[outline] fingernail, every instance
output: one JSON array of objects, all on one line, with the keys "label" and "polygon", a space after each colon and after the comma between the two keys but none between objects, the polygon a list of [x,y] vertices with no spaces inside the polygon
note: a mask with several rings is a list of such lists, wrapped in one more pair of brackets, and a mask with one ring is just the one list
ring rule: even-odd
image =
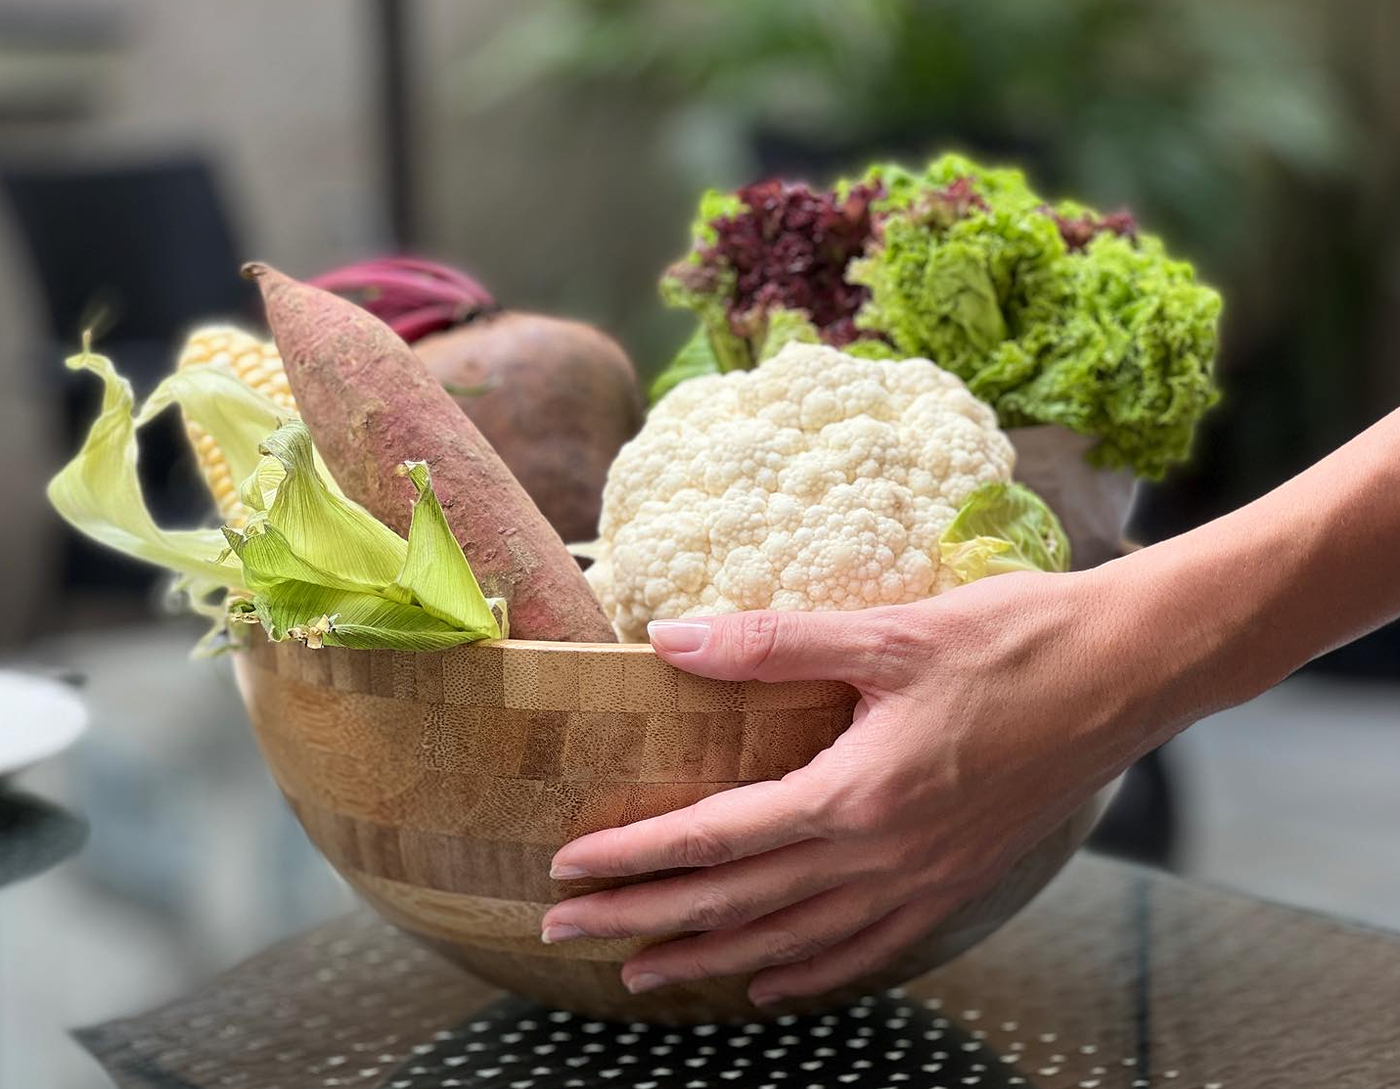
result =
[{"label": "fingernail", "polygon": [[752,1004],[759,1008],[770,1006],[782,1001],[783,996],[775,993],[765,993],[756,995],[751,998]]},{"label": "fingernail", "polygon": [[552,880],[568,880],[589,877],[588,871],[584,868],[577,865],[565,864],[555,864],[551,866],[549,875]]},{"label": "fingernail", "polygon": [[650,972],[643,972],[629,978],[624,983],[630,993],[635,995],[654,990],[666,984],[667,980],[658,974]]},{"label": "fingernail", "polygon": [[541,935],[541,941],[545,944],[552,944],[579,938],[586,936],[583,930],[571,924],[551,924],[543,928]]},{"label": "fingernail", "polygon": [[661,620],[649,622],[647,627],[650,640],[655,648],[674,653],[685,653],[699,650],[703,646],[710,631],[708,622],[688,620]]}]

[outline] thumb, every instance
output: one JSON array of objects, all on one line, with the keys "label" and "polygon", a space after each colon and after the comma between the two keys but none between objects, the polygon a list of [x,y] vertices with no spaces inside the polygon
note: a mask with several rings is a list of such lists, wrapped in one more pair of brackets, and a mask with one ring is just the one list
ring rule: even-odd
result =
[{"label": "thumb", "polygon": [[890,628],[886,622],[887,609],[822,613],[754,611],[718,616],[652,621],[648,626],[649,638],[658,655],[675,667],[705,677],[723,680],[757,680],[771,682],[794,680],[837,680],[861,687],[885,675],[884,661]]}]

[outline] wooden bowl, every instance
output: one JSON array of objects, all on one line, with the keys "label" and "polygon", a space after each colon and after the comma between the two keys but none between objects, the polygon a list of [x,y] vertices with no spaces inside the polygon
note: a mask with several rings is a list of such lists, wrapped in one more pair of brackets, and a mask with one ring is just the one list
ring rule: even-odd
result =
[{"label": "wooden bowl", "polygon": [[[539,941],[540,920],[548,904],[621,881],[552,881],[547,874],[554,850],[582,834],[664,813],[730,787],[776,777],[805,764],[847,727],[857,694],[842,683],[727,683],[696,678],[666,665],[645,645],[566,644],[507,640],[430,653],[320,649],[260,641],[235,655],[236,673],[261,749],[281,789],[309,836],[336,869],[380,914],[486,980],[545,1003],[598,1017],[688,1023],[755,1017],[741,977],[678,985],[633,998],[620,984],[619,967],[642,941],[582,940],[548,946]],[[992,892],[965,906],[880,974],[813,1003],[768,1009],[767,1015],[841,1002],[867,989],[899,983],[953,957],[995,930],[1034,896],[1086,837],[1100,810],[1091,804],[1049,834]]]}]

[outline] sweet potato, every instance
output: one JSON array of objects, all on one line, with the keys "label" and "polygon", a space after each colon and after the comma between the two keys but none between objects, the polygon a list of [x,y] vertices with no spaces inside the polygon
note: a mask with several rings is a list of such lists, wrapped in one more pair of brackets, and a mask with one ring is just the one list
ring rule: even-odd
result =
[{"label": "sweet potato", "polygon": [[642,420],[641,399],[632,367],[621,347],[611,338],[589,325],[538,314],[506,311],[422,338],[411,345],[432,375],[451,391],[463,411],[473,420],[565,541],[584,541],[596,538],[602,493],[609,467],[623,444],[634,436]]},{"label": "sweet potato", "polygon": [[635,435],[642,422],[642,400],[635,372],[623,348],[611,336],[588,324],[547,315],[503,309],[483,284],[461,269],[416,257],[386,256],[360,262],[316,276],[309,283],[348,297],[383,320],[408,343],[473,421],[565,542],[591,540],[597,535],[601,498],[609,467],[622,445]]},{"label": "sweet potato", "polygon": [[243,270],[260,288],[271,329],[300,411],[328,468],[346,493],[395,530],[406,535],[413,501],[413,485],[396,470],[404,460],[428,461],[435,489],[449,523],[485,591],[508,601],[511,633],[514,637],[561,641],[615,642],[614,634],[576,563],[556,533],[475,426],[409,348],[383,321],[346,299],[292,279],[265,264],[251,263]]}]

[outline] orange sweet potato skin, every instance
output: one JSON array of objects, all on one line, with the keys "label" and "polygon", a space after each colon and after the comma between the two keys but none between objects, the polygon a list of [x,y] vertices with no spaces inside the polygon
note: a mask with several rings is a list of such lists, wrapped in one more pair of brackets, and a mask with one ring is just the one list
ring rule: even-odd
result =
[{"label": "orange sweet potato skin", "polygon": [[577,565],[559,537],[487,441],[407,345],[387,325],[352,302],[297,281],[263,264],[250,264],[244,271],[259,284],[270,326],[301,413],[326,464],[345,493],[398,533],[407,534],[414,494],[412,484],[396,471],[404,460],[426,460],[446,518],[487,594],[507,599],[512,637],[556,641],[615,642],[615,635]]}]

